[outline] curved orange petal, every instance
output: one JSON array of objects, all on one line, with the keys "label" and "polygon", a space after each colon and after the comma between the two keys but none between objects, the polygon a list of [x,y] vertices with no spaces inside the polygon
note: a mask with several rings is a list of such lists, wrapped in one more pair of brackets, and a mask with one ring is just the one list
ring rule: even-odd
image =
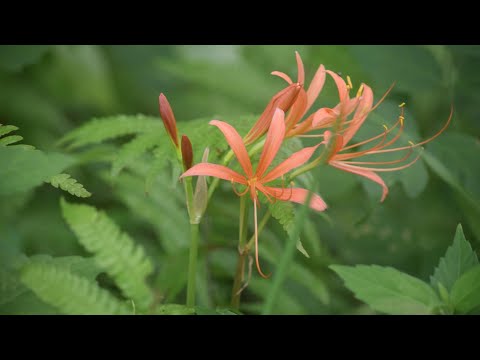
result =
[{"label": "curved orange petal", "polygon": [[307,99],[308,97],[307,106],[305,112],[307,112],[311,107],[317,98],[322,89],[324,85],[326,76],[325,67],[321,64],[314,76],[307,91]]},{"label": "curved orange petal", "polygon": [[245,177],[233,170],[229,168],[222,165],[207,163],[200,163],[195,165],[181,175],[180,178],[191,176],[211,176],[219,178],[224,180],[231,181],[245,185],[248,183]]},{"label": "curved orange petal", "polygon": [[301,57],[298,52],[299,51],[295,51],[297,66],[298,71],[297,76],[297,82],[303,85],[305,80],[305,75],[304,66]]},{"label": "curved orange petal", "polygon": [[228,143],[232,149],[236,156],[247,177],[252,177],[253,173],[252,165],[242,138],[234,128],[228,123],[216,120],[213,120],[208,123],[217,127],[221,130],[225,137]]},{"label": "curved orange petal", "polygon": [[274,115],[269,129],[267,134],[265,143],[263,148],[255,175],[259,178],[262,176],[275,157],[279,150],[284,138],[285,134],[285,130],[284,113],[281,109],[277,108]]},{"label": "curved orange petal", "polygon": [[304,89],[301,88],[296,99],[287,116],[285,121],[287,130],[291,130],[300,120],[305,113],[307,104],[307,95]]},{"label": "curved orange petal", "polygon": [[388,188],[383,179],[374,172],[370,170],[363,169],[359,167],[344,164],[340,162],[334,161],[330,161],[330,165],[344,171],[352,173],[366,178],[379,184],[382,188],[382,193],[381,202],[383,202],[388,194]]},{"label": "curved orange petal", "polygon": [[339,112],[334,109],[328,108],[322,108],[315,112],[314,115],[312,122],[312,128],[317,129],[318,129],[331,125],[332,122],[340,115]]},{"label": "curved orange petal", "polygon": [[363,94],[358,104],[358,106],[353,117],[353,120],[350,125],[347,129],[344,134],[344,145],[346,145],[356,133],[359,129],[366,119],[373,105],[373,93],[372,89],[368,86],[364,84]]},{"label": "curved orange petal", "polygon": [[259,138],[267,131],[269,127],[276,108],[278,107],[284,111],[286,111],[290,109],[297,97],[300,87],[296,84],[291,84],[273,96],[265,109],[262,114],[245,137],[245,144],[250,144]]},{"label": "curved orange petal", "polygon": [[326,74],[327,73],[332,77],[335,82],[338,89],[340,101],[341,104],[345,104],[348,98],[348,91],[347,86],[345,82],[339,75],[332,71],[328,70],[326,70]]},{"label": "curved orange petal", "polygon": [[271,75],[277,76],[281,78],[287,82],[288,84],[292,84],[293,83],[290,77],[286,74],[282,72],[278,71],[274,71],[270,73],[272,74]]},{"label": "curved orange petal", "polygon": [[[304,204],[306,200],[308,194],[308,190],[301,188],[276,188],[272,187],[264,186],[257,184],[258,189],[263,192],[279,200],[284,201],[289,201],[297,203]],[[309,207],[317,211],[323,211],[327,209],[327,205],[323,199],[317,194],[313,193],[309,205]]]},{"label": "curved orange petal", "polygon": [[305,148],[293,154],[288,158],[273,169],[266,175],[260,179],[262,183],[267,183],[276,179],[280,177],[289,171],[306,163],[312,156],[315,151],[320,145]]}]

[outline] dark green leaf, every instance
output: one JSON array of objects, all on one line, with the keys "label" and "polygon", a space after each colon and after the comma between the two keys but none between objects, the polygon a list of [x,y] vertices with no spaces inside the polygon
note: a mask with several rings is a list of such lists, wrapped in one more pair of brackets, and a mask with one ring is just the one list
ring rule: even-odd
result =
[{"label": "dark green leaf", "polygon": [[409,275],[390,267],[359,265],[353,267],[347,266],[333,265],[329,267],[334,270],[345,282],[346,287],[354,292],[356,297],[371,306],[375,310],[389,314],[431,314],[436,307],[440,305],[440,300],[430,286],[422,281]]},{"label": "dark green leaf", "polygon": [[470,243],[465,238],[462,227],[459,223],[456,231],[454,240],[452,245],[448,248],[444,257],[440,259],[439,265],[437,266],[433,275],[430,280],[433,287],[436,288],[440,282],[443,286],[450,292],[456,281],[466,272],[471,268],[479,264],[477,256],[472,249]]}]

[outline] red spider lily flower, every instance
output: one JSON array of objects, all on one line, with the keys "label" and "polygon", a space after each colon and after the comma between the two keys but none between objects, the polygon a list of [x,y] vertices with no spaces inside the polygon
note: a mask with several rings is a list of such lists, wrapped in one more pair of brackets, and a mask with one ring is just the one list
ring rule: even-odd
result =
[{"label": "red spider lily flower", "polygon": [[159,97],[159,105],[160,115],[163,121],[165,128],[177,150],[179,149],[179,144],[177,132],[176,122],[173,111],[167,99],[162,92]]},{"label": "red spider lily flower", "polygon": [[[298,52],[295,52],[297,65],[297,84],[302,86],[297,97],[286,118],[286,137],[290,137],[309,131],[315,114],[310,115],[307,119],[300,123],[300,121],[313,104],[318,97],[324,85],[326,75],[326,71],[323,65],[320,66],[314,76],[307,91],[304,90],[303,86],[305,78],[304,66],[301,57]],[[293,85],[291,78],[283,72],[275,71],[270,74],[281,77],[291,85]]]},{"label": "red spider lily flower", "polygon": [[[453,106],[446,123],[438,132],[428,139],[415,144],[411,141],[409,146],[404,146],[393,148],[387,148],[398,140],[403,132],[404,124],[404,115],[403,104],[401,104],[402,110],[397,122],[389,130],[385,125],[385,132],[371,138],[348,146],[349,142],[356,133],[372,108],[373,96],[371,89],[365,86],[365,94],[358,107],[353,119],[345,129],[341,129],[336,135],[334,140],[335,142],[327,160],[328,164],[341,170],[355,174],[366,178],[379,184],[382,188],[382,193],[381,202],[384,201],[388,193],[388,188],[383,180],[377,173],[380,172],[388,172],[402,170],[414,164],[420,158],[421,152],[412,161],[400,166],[387,168],[381,167],[371,167],[369,166],[391,165],[400,163],[406,161],[412,153],[413,149],[428,143],[436,138],[448,127],[453,115]],[[356,161],[360,156],[373,155],[383,153],[395,152],[397,151],[408,151],[403,157],[392,161]],[[369,149],[351,152],[352,149],[379,139],[381,140]],[[323,143],[328,145],[333,138],[332,132],[328,130],[324,132],[324,139]],[[398,125],[399,129],[394,137],[387,141],[387,135],[397,127]]]},{"label": "red spider lily flower", "polygon": [[254,142],[266,133],[270,126],[276,108],[279,108],[285,112],[293,105],[300,91],[302,86],[298,84],[291,84],[273,96],[262,114],[254,125],[245,137],[245,144],[248,145]]},{"label": "red spider lily flower", "polygon": [[[308,131],[331,127],[335,122],[339,128],[347,128],[346,125],[353,123],[356,125],[348,126],[349,132],[347,137],[349,141],[354,132],[356,132],[368,115],[368,113],[372,111],[380,105],[392,89],[393,85],[389,88],[375,106],[373,106],[373,93],[370,87],[363,83],[360,86],[355,97],[350,98],[349,92],[353,87],[350,79],[347,75],[348,84],[337,74],[329,70],[325,72],[332,77],[337,87],[340,101],[334,108],[323,108],[316,112],[311,125]],[[347,117],[356,109],[353,119],[348,121]]]},{"label": "red spider lily flower", "polygon": [[[255,234],[255,254],[257,270],[263,278],[268,278],[261,270],[258,257],[257,205],[258,201],[258,191],[262,192],[270,201],[277,200],[304,203],[308,193],[307,189],[299,188],[290,188],[290,189],[271,187],[265,184],[281,177],[289,171],[302,165],[310,159],[319,145],[305,148],[293,154],[287,159],[268,172],[267,170],[278,152],[285,136],[284,112],[277,108],[274,114],[256,170],[254,171],[243,140],[236,130],[230,125],[222,121],[212,120],[210,124],[218,127],[223,134],[234,153],[245,175],[239,173],[225,166],[208,163],[196,164],[180,177],[191,176],[212,176],[246,186],[245,192],[239,193],[234,189],[238,196],[242,196],[249,192],[254,204]],[[323,211],[328,207],[319,195],[313,194],[309,206],[316,211]]]}]

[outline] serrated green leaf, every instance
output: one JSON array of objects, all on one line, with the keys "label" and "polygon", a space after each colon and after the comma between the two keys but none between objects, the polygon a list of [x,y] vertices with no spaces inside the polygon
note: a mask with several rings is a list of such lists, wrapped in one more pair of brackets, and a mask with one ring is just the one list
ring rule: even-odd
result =
[{"label": "serrated green leaf", "polygon": [[45,262],[32,262],[23,267],[21,274],[21,279],[24,284],[31,289],[44,301],[56,307],[66,314],[130,314],[129,309],[117,300],[105,290],[101,289],[95,282],[92,282],[83,277],[74,274],[63,267]]},{"label": "serrated green leaf", "polygon": [[72,178],[69,174],[62,173],[54,176],[47,180],[46,182],[49,183],[56,188],[60,188],[65,191],[66,191],[75,196],[83,198],[90,197],[91,193],[84,188],[82,184],[78,183],[76,179]]},{"label": "serrated green leaf", "polygon": [[104,141],[127,135],[142,133],[156,133],[161,134],[164,130],[160,119],[152,116],[136,115],[126,116],[128,115],[118,115],[109,117],[99,118],[95,118],[78,128],[65,135],[59,142],[59,144],[64,144],[68,143],[70,148],[74,149],[85,145],[98,144]]},{"label": "serrated green leaf", "polygon": [[353,267],[347,266],[333,265],[329,267],[334,270],[345,282],[346,287],[353,291],[358,299],[366,303],[375,310],[389,314],[431,314],[436,307],[440,305],[440,300],[431,287],[423,281],[390,267],[359,265]]},{"label": "serrated green leaf", "polygon": [[0,146],[6,146],[20,141],[23,140],[23,137],[18,135],[12,135],[0,139]]},{"label": "serrated green leaf", "polygon": [[78,276],[83,277],[93,282],[101,271],[101,270],[95,263],[93,258],[86,258],[79,256],[53,257],[49,255],[35,255],[28,258],[23,255],[13,259],[9,268],[0,268],[0,314],[45,314],[56,313],[56,311],[47,304],[44,303],[21,282],[18,270],[28,264],[35,263],[47,263],[67,270]]},{"label": "serrated green leaf", "polygon": [[68,166],[73,163],[73,159],[65,155],[57,153],[47,153],[37,150],[30,150],[15,146],[9,146],[7,147],[0,147],[0,196],[2,195],[27,191],[43,183],[45,180],[58,173]]},{"label": "serrated green leaf", "polygon": [[11,125],[3,125],[5,126],[0,125],[0,136],[3,136],[10,133],[10,132],[18,130],[19,128],[15,126]]},{"label": "serrated green leaf", "polygon": [[141,134],[128,143],[123,146],[118,153],[112,164],[111,173],[112,177],[116,177],[124,167],[128,165],[134,161],[147,151],[154,147],[162,141],[162,135],[155,133]]},{"label": "serrated green leaf", "polygon": [[104,213],[90,206],[69,203],[62,199],[61,204],[63,216],[81,244],[89,251],[95,254],[95,260],[115,281],[127,298],[132,299],[140,310],[146,310],[153,300],[153,295],[146,283],[146,278],[153,272],[153,265],[146,256],[143,248],[135,243],[127,234],[120,231],[115,223],[110,220]]},{"label": "serrated green leaf", "polygon": [[451,291],[454,284],[461,276],[471,268],[479,264],[477,256],[471,247],[470,243],[465,238],[461,224],[460,223],[457,227],[453,243],[447,250],[445,256],[440,259],[439,263],[430,279],[431,284],[435,287],[440,283],[449,291]]},{"label": "serrated green leaf", "polygon": [[451,301],[457,313],[465,314],[480,307],[480,266],[477,265],[466,272],[460,277],[454,285],[451,292]]}]

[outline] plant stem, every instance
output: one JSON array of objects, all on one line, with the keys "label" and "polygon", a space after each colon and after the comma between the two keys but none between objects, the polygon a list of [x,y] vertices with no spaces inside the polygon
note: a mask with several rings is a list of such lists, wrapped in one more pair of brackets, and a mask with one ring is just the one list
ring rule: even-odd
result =
[{"label": "plant stem", "polygon": [[198,221],[192,218],[194,216],[193,203],[193,193],[192,178],[184,178],[184,186],[188,212],[190,221],[190,233],[191,239],[190,246],[188,272],[187,292],[187,296],[186,305],[190,307],[195,307],[196,278],[197,259],[198,253],[198,248],[199,226]]},{"label": "plant stem", "polygon": [[240,198],[239,231],[239,242],[238,246],[239,254],[232,292],[231,306],[235,309],[239,309],[241,293],[240,290],[244,279],[243,275],[244,275],[245,262],[248,252],[245,247],[248,231],[248,212],[249,208],[247,207],[248,193]]},{"label": "plant stem", "polygon": [[197,264],[198,246],[199,224],[190,224],[191,240],[190,246],[189,261],[188,275],[187,292],[187,298],[186,305],[190,307],[195,307],[196,277],[196,270]]},{"label": "plant stem", "polygon": [[[274,276],[273,281],[262,310],[262,314],[266,315],[272,313],[275,302],[278,298],[281,288],[286,277],[288,268],[293,259],[295,251],[297,240],[299,236],[305,219],[307,215],[308,206],[314,192],[309,191],[307,195],[305,203],[302,206],[295,220],[294,228],[288,239],[279,264],[277,272]],[[315,189],[316,183],[313,188]]]}]

